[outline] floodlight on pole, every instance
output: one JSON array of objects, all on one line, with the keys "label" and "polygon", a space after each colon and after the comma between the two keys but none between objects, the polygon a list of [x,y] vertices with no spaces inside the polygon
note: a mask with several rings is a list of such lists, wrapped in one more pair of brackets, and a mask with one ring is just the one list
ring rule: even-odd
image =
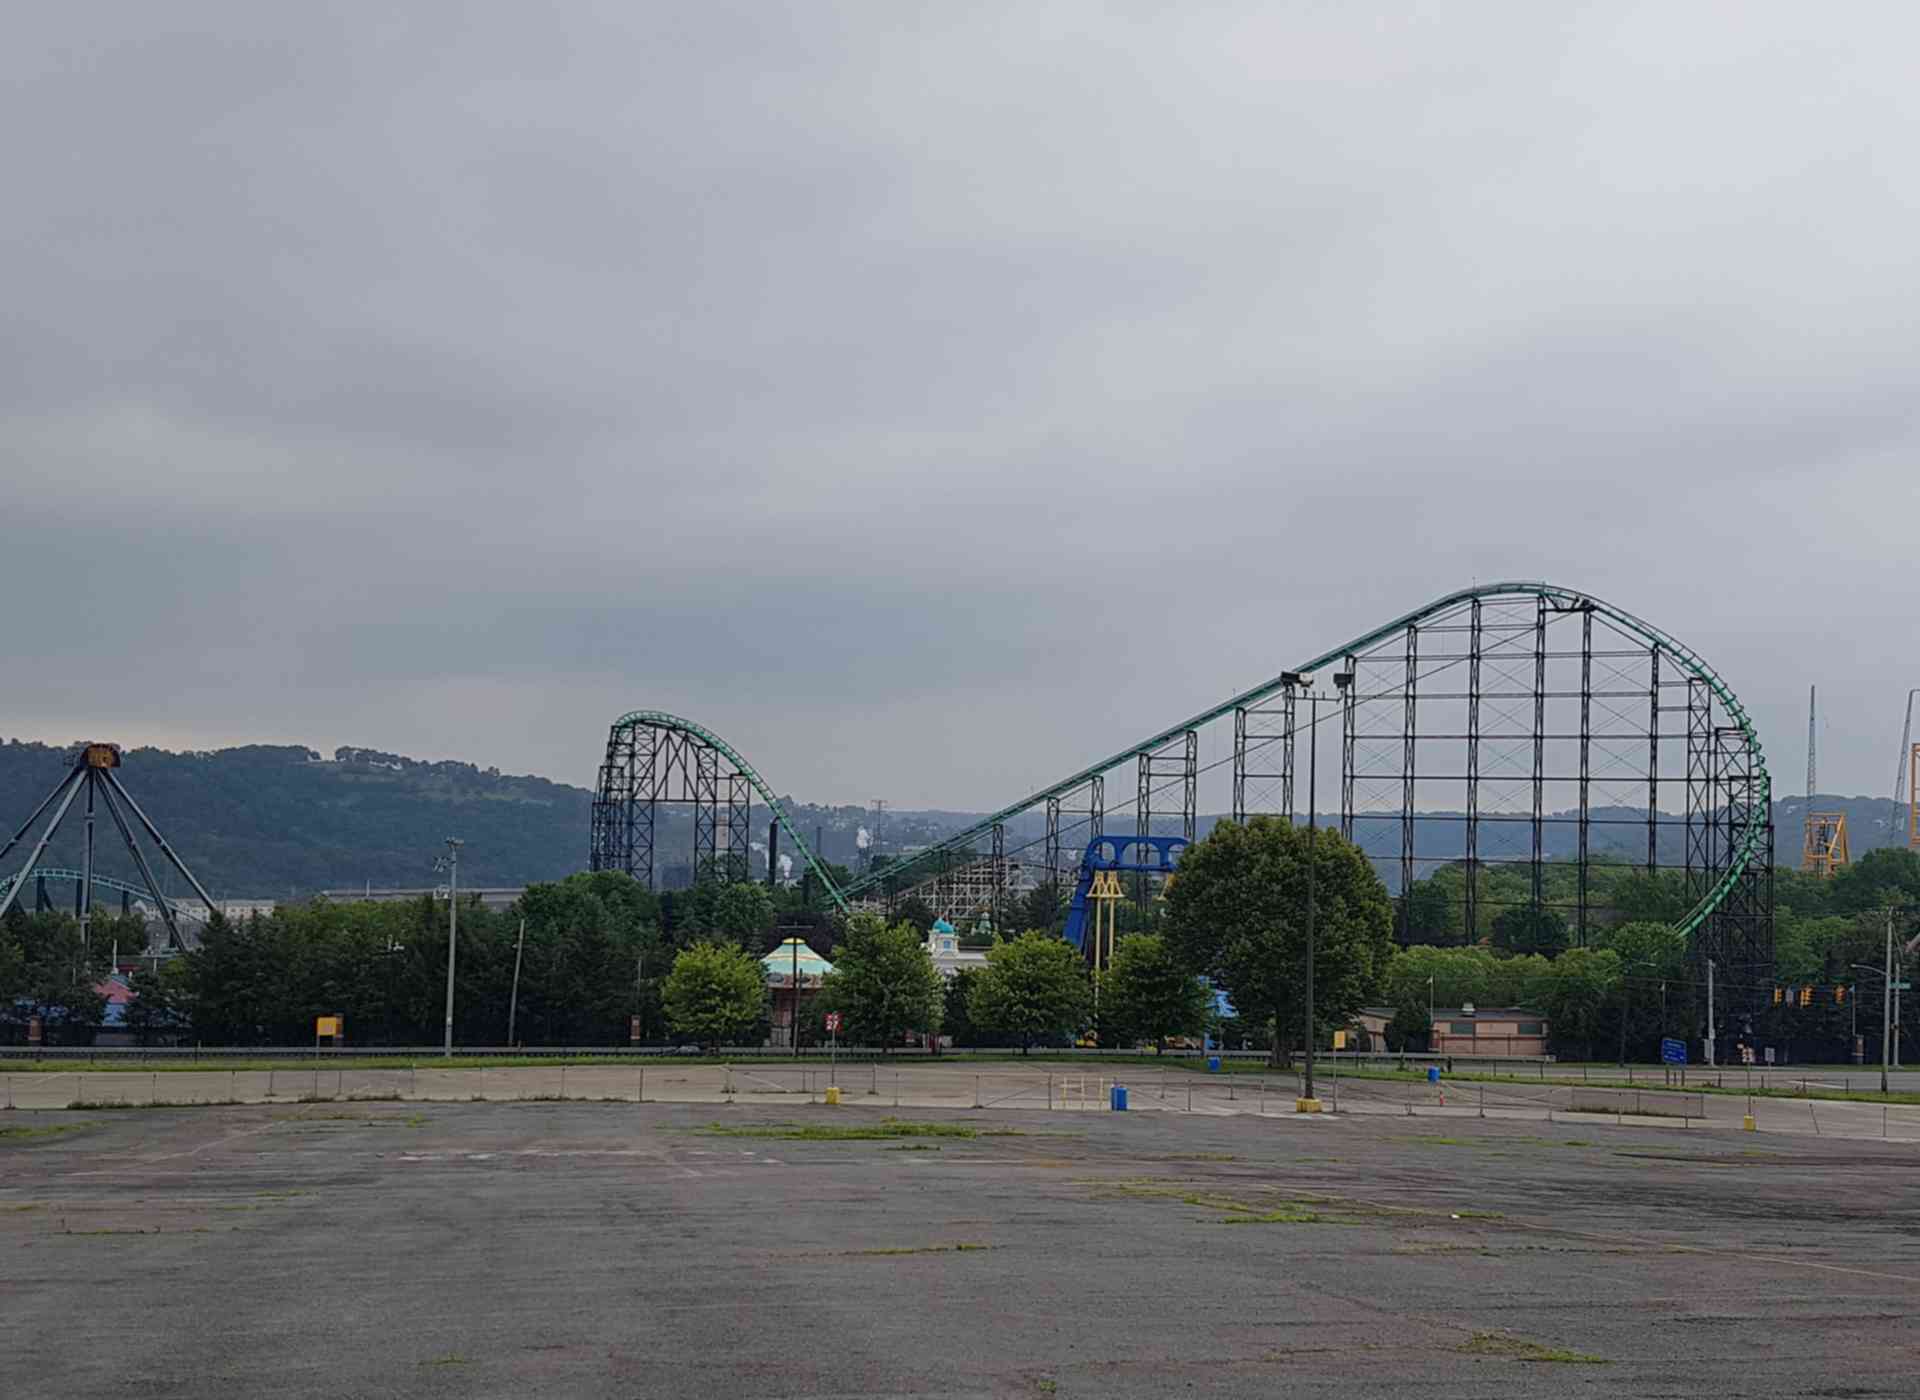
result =
[{"label": "floodlight on pole", "polygon": [[449,873],[449,933],[446,980],[443,1055],[450,1058],[453,1044],[455,981],[455,971],[457,952],[458,861],[460,847],[465,843],[458,838],[448,837],[445,841],[448,851],[446,862]]}]

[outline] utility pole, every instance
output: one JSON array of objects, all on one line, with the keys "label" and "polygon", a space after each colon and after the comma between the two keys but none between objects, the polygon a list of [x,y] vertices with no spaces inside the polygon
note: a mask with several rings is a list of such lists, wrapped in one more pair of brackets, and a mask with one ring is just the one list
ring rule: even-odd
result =
[{"label": "utility pole", "polygon": [[1883,1050],[1880,1083],[1882,1095],[1888,1094],[1889,1086],[1889,1067],[1891,1056],[1891,1039],[1893,992],[1893,911],[1890,907],[1886,912],[1885,962],[1883,986]]},{"label": "utility pole", "polygon": [[510,1005],[507,1041],[510,1047],[516,1044],[515,1037],[515,1026],[517,1014],[517,990],[521,970],[526,922],[523,916],[519,923],[519,930],[516,945],[516,953],[510,998]]},{"label": "utility pole", "polygon": [[[1315,971],[1317,935],[1317,716],[1320,694],[1309,689],[1310,711],[1309,738],[1309,808],[1306,923],[1306,979],[1304,1017],[1305,1048],[1301,1108],[1305,1112],[1319,1112],[1314,1083],[1315,1017]],[[1336,690],[1342,697],[1354,680],[1354,672],[1337,672],[1333,678]],[[1310,685],[1309,677],[1291,677],[1289,684]]]},{"label": "utility pole", "polygon": [[458,854],[463,842],[459,839],[450,837],[446,839],[450,880],[449,921],[449,935],[445,997],[445,1010],[443,1056],[450,1059],[453,1045],[455,982],[455,967],[457,950]]},{"label": "utility pole", "polygon": [[1715,1048],[1714,980],[1715,968],[1715,960],[1707,959],[1708,983],[1708,999],[1706,1032],[1705,1039],[1706,1061],[1708,1067],[1713,1067],[1717,1064]]}]

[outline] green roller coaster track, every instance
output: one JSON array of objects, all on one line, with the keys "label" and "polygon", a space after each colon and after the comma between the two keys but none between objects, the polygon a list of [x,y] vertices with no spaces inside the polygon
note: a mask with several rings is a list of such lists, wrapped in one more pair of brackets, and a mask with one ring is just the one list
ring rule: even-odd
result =
[{"label": "green roller coaster track", "polygon": [[[1738,728],[1752,756],[1754,773],[1764,801],[1770,801],[1770,780],[1752,720],[1727,684],[1698,654],[1662,630],[1591,595],[1539,581],[1495,582],[1451,593],[1327,651],[1302,664],[1033,793],[895,865],[838,887],[760,774],[735,748],[701,725],[666,712],[640,709],[622,716],[613,726],[642,725],[683,731],[716,748],[749,781],[840,910],[847,911],[852,900],[890,880],[951,855],[969,851],[974,842],[1008,820],[1077,789],[1093,779],[1190,731],[1282,692],[1292,675],[1307,675],[1435,615],[1480,598],[1536,597],[1567,610],[1589,608],[1676,661],[1686,674],[1705,683]],[[1724,903],[1751,862],[1761,856],[1765,839],[1762,827],[1750,824],[1717,881],[1674,927],[1677,936],[1688,936]]]},{"label": "green roller coaster track", "polygon": [[804,840],[777,797],[762,777],[740,752],[712,731],[699,724],[663,711],[639,710],[622,715],[612,726],[616,730],[635,725],[681,731],[694,737],[714,748],[730,762],[738,773],[745,777],[766,804],[781,828],[804,857],[808,867],[818,878],[839,909],[847,911],[849,906],[844,894],[831,878],[824,865]]},{"label": "green roller coaster track", "polygon": [[[151,900],[153,896],[146,886],[131,884],[96,872],[91,878],[95,888],[102,888],[144,900]],[[57,868],[34,868],[33,878],[75,883],[87,878],[81,871]],[[202,917],[193,913],[194,906],[168,899],[167,904],[177,916]],[[18,879],[17,875],[0,876],[0,895],[4,895]]]},{"label": "green roller coaster track", "polygon": [[[1699,655],[1664,631],[1589,594],[1540,581],[1509,581],[1485,584],[1452,593],[1329,650],[1296,667],[1154,735],[994,813],[962,831],[916,853],[909,860],[854,881],[833,895],[842,904],[885,881],[946,854],[964,851],[999,824],[1076,789],[1093,778],[1195,729],[1282,692],[1291,674],[1307,675],[1441,612],[1478,599],[1527,596],[1543,598],[1560,607],[1588,607],[1672,657],[1687,674],[1704,681],[1742,733],[1753,757],[1755,774],[1764,795],[1771,792],[1761,746],[1750,717],[1726,683]],[[1674,927],[1679,936],[1691,935],[1727,898],[1750,863],[1760,854],[1765,840],[1761,827],[1751,825],[1718,881]]]}]

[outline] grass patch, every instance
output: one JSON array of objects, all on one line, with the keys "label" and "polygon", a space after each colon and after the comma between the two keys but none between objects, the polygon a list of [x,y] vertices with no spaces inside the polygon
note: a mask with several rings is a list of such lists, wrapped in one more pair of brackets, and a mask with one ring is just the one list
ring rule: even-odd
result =
[{"label": "grass patch", "polygon": [[957,1244],[895,1247],[884,1247],[844,1251],[842,1257],[888,1257],[916,1255],[990,1251],[995,1246],[974,1242],[962,1242]]},{"label": "grass patch", "polygon": [[1453,1218],[1464,1220],[1500,1220],[1505,1218],[1502,1212],[1464,1210],[1452,1213]]},{"label": "grass patch", "polygon": [[100,1125],[91,1121],[84,1122],[26,1125],[0,1128],[0,1143],[18,1143],[45,1140]]},{"label": "grass patch", "polygon": [[1220,1217],[1217,1223],[1233,1225],[1260,1224],[1334,1223],[1316,1212],[1283,1209],[1259,1214],[1235,1215]]},{"label": "grass patch", "polygon": [[695,1131],[714,1136],[797,1141],[880,1141],[927,1138],[967,1140],[985,1136],[998,1137],[1023,1135],[1017,1130],[1000,1129],[983,1130],[967,1124],[905,1121],[889,1118],[871,1124],[818,1124],[776,1123],[736,1125],[713,1123]]},{"label": "grass patch", "polygon": [[1493,1357],[1524,1362],[1581,1365],[1609,1365],[1606,1358],[1591,1354],[1550,1347],[1538,1342],[1497,1332],[1475,1332],[1470,1339],[1454,1349],[1463,1355]]},{"label": "grass patch", "polygon": [[927,1143],[903,1143],[891,1145],[882,1150],[894,1152],[937,1152],[943,1150],[939,1145]]}]

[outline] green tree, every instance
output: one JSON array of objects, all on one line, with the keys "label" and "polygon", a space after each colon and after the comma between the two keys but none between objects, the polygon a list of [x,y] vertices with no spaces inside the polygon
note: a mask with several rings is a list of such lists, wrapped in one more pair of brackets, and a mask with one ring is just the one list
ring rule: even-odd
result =
[{"label": "green tree", "polygon": [[1015,927],[1056,933],[1065,920],[1065,901],[1061,888],[1051,881],[1043,881],[1015,902],[1009,915]]},{"label": "green tree", "polygon": [[767,936],[773,927],[774,913],[772,898],[762,884],[750,882],[733,882],[720,887],[713,902],[711,930],[735,941],[748,951],[757,955],[767,951]]},{"label": "green tree", "polygon": [[1104,1045],[1109,1041],[1105,1033],[1109,1025],[1120,1033],[1113,1043],[1142,1039],[1152,1039],[1158,1049],[1167,1036],[1199,1033],[1213,1011],[1213,997],[1205,983],[1176,958],[1163,936],[1135,933],[1121,938],[1100,987],[1100,1008]]},{"label": "green tree", "polygon": [[840,1011],[847,1020],[847,1039],[886,1047],[898,1043],[907,1032],[937,1033],[944,1010],[944,983],[916,929],[905,922],[889,925],[877,915],[863,914],[850,918],[845,935],[835,947],[834,971],[824,979],[818,1004],[820,1011]]},{"label": "green tree", "polygon": [[1403,895],[1396,930],[1406,944],[1450,946],[1461,942],[1460,910],[1456,902],[1457,892],[1434,880],[1418,880]]},{"label": "green tree", "polygon": [[1316,1035],[1327,1026],[1344,1025],[1375,995],[1392,953],[1393,910],[1385,890],[1361,850],[1331,829],[1313,832],[1270,816],[1255,816],[1246,823],[1219,822],[1207,838],[1186,848],[1166,901],[1167,940],[1179,959],[1226,991],[1241,1019],[1275,1024],[1274,1062],[1299,1033],[1305,988],[1308,861],[1313,861],[1316,906],[1315,979]]},{"label": "green tree", "polygon": [[1018,1039],[1025,1055],[1036,1040],[1070,1035],[1084,1026],[1090,1007],[1090,982],[1081,954],[1065,941],[1035,930],[996,944],[987,952],[988,963],[971,990],[970,1011],[974,1025]]},{"label": "green tree", "polygon": [[972,1020],[970,1000],[975,986],[982,975],[980,968],[962,967],[944,981],[942,1029],[956,1047],[970,1047],[984,1043],[983,1034]]},{"label": "green tree", "polygon": [[1888,907],[1920,905],[1920,852],[1900,847],[1882,847],[1865,853],[1861,858],[1838,871],[1830,880],[1830,903],[1833,913],[1856,914]]},{"label": "green tree", "polygon": [[914,895],[901,900],[892,910],[890,916],[893,922],[907,924],[922,935],[926,934],[937,920],[937,912],[924,898]]},{"label": "green tree", "polygon": [[713,1049],[739,1040],[761,1020],[768,999],[764,971],[759,962],[737,945],[702,942],[679,952],[661,991],[664,1014],[675,1031]]},{"label": "green tree", "polygon": [[1593,1040],[1603,1012],[1614,996],[1620,979],[1620,956],[1611,949],[1573,948],[1553,960],[1532,1001],[1549,1018],[1552,1038],[1561,1045],[1578,1047],[1580,1059],[1593,1058]]},{"label": "green tree", "polygon": [[1529,906],[1518,906],[1504,910],[1494,918],[1492,928],[1493,941],[1496,947],[1518,955],[1538,954],[1551,957],[1566,946],[1568,934],[1566,920],[1557,911]]},{"label": "green tree", "polygon": [[185,963],[173,957],[155,967],[138,966],[131,977],[132,1000],[127,1007],[127,1027],[142,1046],[171,1042],[191,1026],[191,1004],[188,992]]}]

